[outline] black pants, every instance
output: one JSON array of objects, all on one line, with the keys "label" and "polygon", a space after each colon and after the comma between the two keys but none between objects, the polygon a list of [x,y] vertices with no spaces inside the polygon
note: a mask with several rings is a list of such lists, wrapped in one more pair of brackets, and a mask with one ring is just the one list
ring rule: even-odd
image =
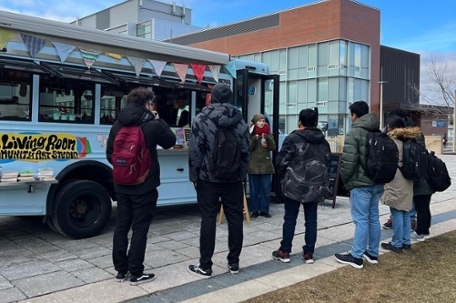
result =
[{"label": "black pants", "polygon": [[431,195],[419,195],[414,197],[415,208],[417,213],[417,223],[416,227],[415,232],[420,235],[426,235],[430,234],[429,229],[431,225],[431,216],[430,207]]},{"label": "black pants", "polygon": [[238,263],[243,243],[243,185],[241,182],[231,183],[213,183],[199,180],[196,187],[198,204],[201,215],[200,246],[200,264],[203,269],[211,268],[213,264],[211,260],[215,249],[216,231],[216,219],[222,202],[228,225],[228,239],[229,253],[227,257],[229,264]]},{"label": "black pants", "polygon": [[[125,273],[129,270],[132,275],[138,276],[142,274],[144,269],[144,260],[147,241],[148,230],[154,216],[159,192],[155,189],[143,195],[127,195],[117,193],[117,221],[113,239],[113,251],[112,256],[115,269],[119,272]],[[128,232],[132,227],[132,234],[129,251],[127,256],[128,240]]]}]

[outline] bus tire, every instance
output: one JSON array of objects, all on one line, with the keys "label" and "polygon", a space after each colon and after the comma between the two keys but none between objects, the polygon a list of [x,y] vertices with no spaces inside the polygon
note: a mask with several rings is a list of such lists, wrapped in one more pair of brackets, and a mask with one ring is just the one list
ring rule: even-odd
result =
[{"label": "bus tire", "polygon": [[79,239],[91,237],[97,235],[107,224],[111,215],[112,206],[110,197],[107,191],[98,183],[88,180],[72,180],[63,186],[57,193],[54,200],[53,211],[51,218],[52,224],[57,231],[63,235],[75,239]]}]

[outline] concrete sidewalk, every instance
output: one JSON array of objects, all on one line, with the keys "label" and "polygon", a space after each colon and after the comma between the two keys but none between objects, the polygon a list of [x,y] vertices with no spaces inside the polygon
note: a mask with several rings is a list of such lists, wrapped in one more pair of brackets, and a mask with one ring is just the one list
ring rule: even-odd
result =
[{"label": "concrete sidewalk", "polygon": [[[187,266],[198,262],[199,215],[195,205],[160,209],[150,229],[145,262],[147,269],[157,275],[156,280],[136,286],[115,282],[111,258],[112,236],[116,213],[115,208],[108,228],[99,236],[82,240],[71,240],[60,236],[41,224],[40,219],[9,217],[0,217],[0,303],[13,302],[159,302],[237,302],[305,280],[315,276],[342,267],[332,257],[333,253],[346,251],[351,248],[354,226],[351,220],[348,198],[338,198],[336,208],[332,209],[329,202],[319,207],[318,220],[318,241],[315,256],[317,261],[312,265],[304,265],[299,254],[303,241],[303,219],[301,214],[298,222],[294,244],[295,248],[291,263],[285,264],[271,259],[271,252],[279,247],[281,236],[283,204],[271,204],[272,219],[258,218],[244,228],[244,245],[241,257],[241,272],[237,275],[228,274],[226,258],[227,250],[227,223],[217,226],[217,242],[214,256],[213,277],[207,280],[201,280],[186,271]],[[456,229],[455,194],[456,184],[446,191],[433,196],[431,207],[433,217],[432,236]],[[456,175],[456,156],[443,155],[444,159],[454,179]],[[381,222],[387,219],[388,207],[380,206]],[[382,238],[391,238],[391,231],[382,231]]]}]

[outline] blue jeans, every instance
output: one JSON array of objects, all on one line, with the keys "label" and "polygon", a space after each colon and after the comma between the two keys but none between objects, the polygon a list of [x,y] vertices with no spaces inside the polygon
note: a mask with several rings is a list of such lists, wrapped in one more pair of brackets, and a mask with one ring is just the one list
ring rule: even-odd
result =
[{"label": "blue jeans", "polygon": [[[286,198],[284,207],[285,211],[283,227],[283,237],[281,243],[280,249],[282,252],[286,252],[290,253],[292,248],[292,243],[294,236],[296,223],[301,203],[290,199]],[[302,248],[305,253],[314,253],[317,235],[317,215],[318,203],[309,202],[307,203],[302,203],[304,211],[305,225],[305,244]]]},{"label": "blue jeans", "polygon": [[375,257],[379,256],[379,246],[381,235],[381,231],[379,219],[379,199],[383,192],[384,185],[374,185],[376,186],[361,187],[352,189],[350,193],[351,211],[352,218],[355,224],[354,242],[351,251],[352,256],[356,258],[361,258],[366,250],[371,255]]},{"label": "blue jeans", "polygon": [[412,208],[408,213],[411,221],[416,221],[416,215],[417,213],[415,209],[415,202],[412,203]]},{"label": "blue jeans", "polygon": [[411,221],[409,211],[403,211],[390,207],[391,215],[393,222],[393,235],[391,245],[398,248],[402,248],[403,245],[407,245],[411,244],[410,235],[410,227]]},{"label": "blue jeans", "polygon": [[270,196],[270,192],[271,174],[249,174],[249,182],[250,194],[249,205],[250,211],[255,212],[259,212],[257,211],[268,213],[269,211]]}]

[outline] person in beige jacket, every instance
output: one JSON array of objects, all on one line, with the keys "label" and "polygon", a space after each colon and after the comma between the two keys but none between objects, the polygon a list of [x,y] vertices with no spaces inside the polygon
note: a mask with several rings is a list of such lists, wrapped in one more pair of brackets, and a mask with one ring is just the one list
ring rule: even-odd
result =
[{"label": "person in beige jacket", "polygon": [[402,166],[403,156],[403,141],[410,139],[415,139],[419,137],[421,133],[419,127],[405,128],[405,122],[399,117],[394,115],[387,118],[385,122],[388,135],[392,138],[398,147],[399,157],[398,167],[394,179],[384,186],[384,192],[380,200],[384,204],[390,207],[391,215],[393,222],[393,234],[392,241],[381,243],[382,248],[398,253],[402,252],[403,247],[410,247],[411,242],[410,237],[410,226],[411,222],[409,212],[412,208],[413,198],[413,180],[404,178],[399,168]]}]

